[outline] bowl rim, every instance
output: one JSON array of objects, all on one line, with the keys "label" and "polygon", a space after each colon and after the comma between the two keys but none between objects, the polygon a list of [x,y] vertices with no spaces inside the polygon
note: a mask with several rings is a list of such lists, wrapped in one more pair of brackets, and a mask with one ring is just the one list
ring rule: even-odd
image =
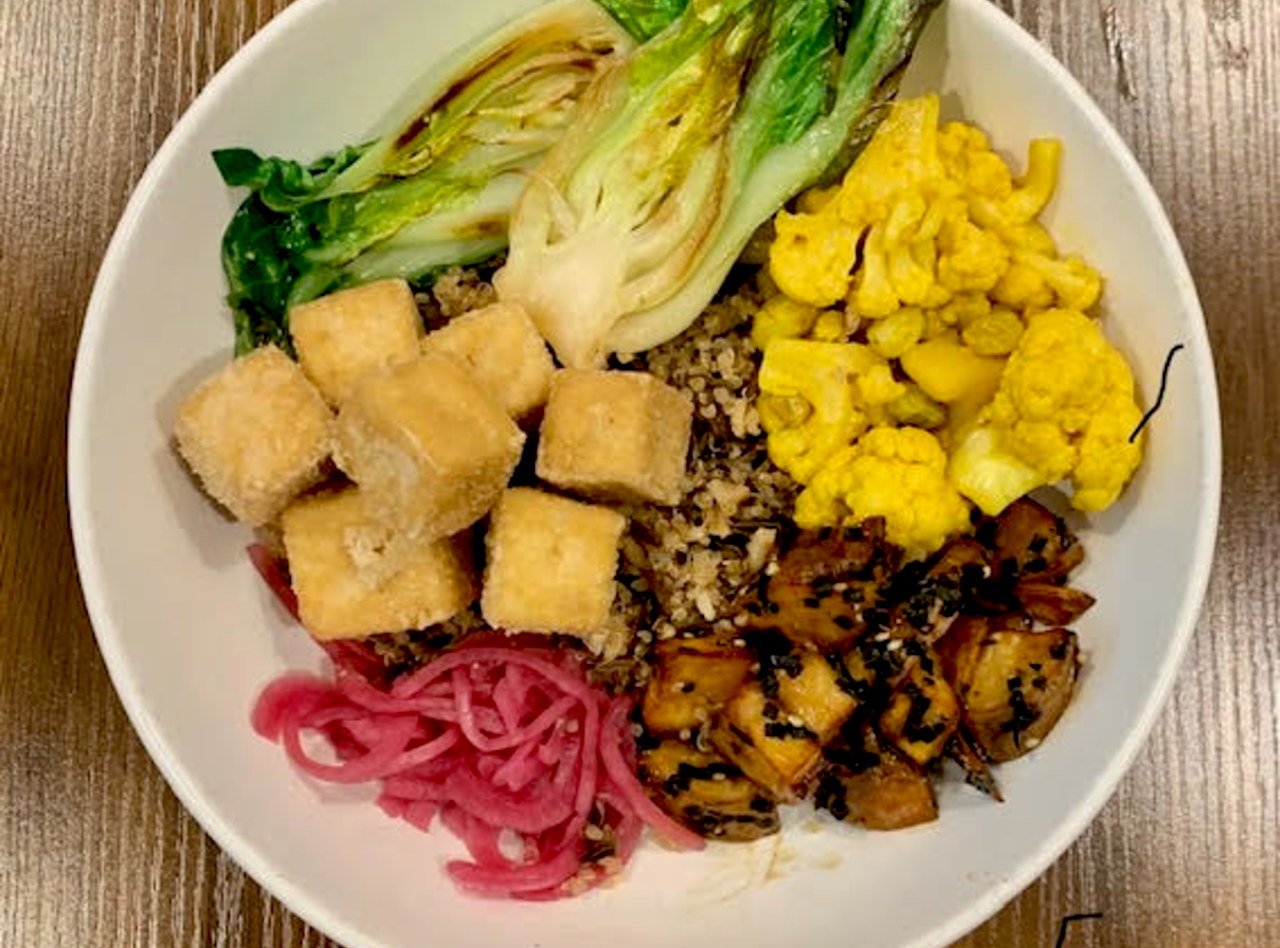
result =
[{"label": "bowl rim", "polygon": [[[253,842],[234,829],[188,778],[177,753],[162,736],[121,647],[122,631],[115,625],[102,584],[88,493],[91,465],[87,447],[91,392],[112,289],[141,217],[181,141],[197,128],[238,74],[271,49],[277,38],[330,5],[350,0],[296,0],[248,39],[215,73],[172,128],[137,182],[103,257],[86,310],[70,392],[67,432],[67,497],[78,576],[92,628],[110,678],[132,726],[153,761],[182,805],[219,847],[256,882],[307,923],[351,948],[385,944],[358,930],[273,867]],[[1188,353],[1198,377],[1204,380],[1197,393],[1203,418],[1202,450],[1204,503],[1196,528],[1194,557],[1178,610],[1178,620],[1153,687],[1120,747],[1088,792],[1035,850],[970,904],[901,948],[942,948],[989,919],[1047,870],[1089,825],[1116,790],[1147,739],[1170,694],[1198,621],[1209,581],[1216,544],[1221,491],[1221,425],[1216,377],[1202,308],[1180,244],[1156,192],[1127,144],[1080,82],[1050,52],[1013,19],[987,0],[944,0],[964,7],[1045,68],[1117,159],[1123,175],[1153,226],[1177,283],[1177,291],[1189,321]]]}]

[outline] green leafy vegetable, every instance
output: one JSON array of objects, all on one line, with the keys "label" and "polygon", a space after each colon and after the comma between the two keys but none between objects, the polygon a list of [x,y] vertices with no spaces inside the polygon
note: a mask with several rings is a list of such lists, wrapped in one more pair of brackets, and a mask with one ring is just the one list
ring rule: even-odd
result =
[{"label": "green leafy vegetable", "polygon": [[597,0],[635,39],[642,41],[650,39],[671,24],[680,15],[689,0]]},{"label": "green leafy vegetable", "polygon": [[377,140],[346,147],[309,165],[237,148],[216,151],[213,158],[226,183],[251,189],[223,236],[223,258],[236,325],[237,353],[270,341],[288,350],[287,307],[341,287],[393,276],[425,283],[446,266],[484,261],[505,248],[508,216],[527,176],[573,120],[585,89],[633,44],[622,28],[590,0],[557,0],[521,18],[447,64],[424,96]]},{"label": "green leafy vegetable", "polygon": [[870,136],[935,0],[690,0],[680,17],[591,89],[572,128],[549,153],[521,197],[512,216],[508,260],[495,279],[501,296],[523,303],[566,365],[596,365],[611,351],[641,351],[679,334],[707,306],[751,235],[791,197],[849,161]]}]

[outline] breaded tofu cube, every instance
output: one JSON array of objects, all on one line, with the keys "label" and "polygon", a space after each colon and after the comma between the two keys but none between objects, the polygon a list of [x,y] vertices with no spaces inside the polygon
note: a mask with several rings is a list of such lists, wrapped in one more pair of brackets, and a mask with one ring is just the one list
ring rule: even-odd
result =
[{"label": "breaded tofu cube", "polygon": [[211,496],[239,520],[258,527],[273,519],[297,494],[319,482],[333,446],[333,418],[324,401],[296,363],[276,346],[264,346],[234,361],[198,386],[181,405],[174,429],[178,450]]},{"label": "breaded tofu cube", "polygon": [[423,333],[422,321],[409,284],[401,279],[388,279],[336,292],[292,307],[288,316],[290,334],[302,368],[330,404],[337,405],[344,400],[357,380],[364,375],[417,357]]},{"label": "breaded tofu cube", "polygon": [[428,334],[423,340],[422,351],[442,351],[452,354],[467,364],[479,380],[516,420],[524,419],[545,403],[554,371],[551,355],[543,339],[523,307],[513,303],[497,303],[452,319],[447,325]]},{"label": "breaded tofu cube", "polygon": [[593,498],[674,505],[680,501],[691,429],[692,403],[688,394],[669,387],[647,372],[566,369],[555,374],[541,430],[535,473],[541,478],[561,488]]},{"label": "breaded tofu cube", "polygon": [[363,637],[374,634],[423,628],[447,620],[468,607],[475,599],[475,580],[466,536],[397,545],[396,564],[390,571],[372,571],[367,562],[369,551],[360,549],[359,539],[372,522],[360,490],[350,487],[339,492],[323,493],[295,501],[282,514],[284,542],[302,622],[314,637],[323,640]]},{"label": "breaded tofu cube", "polygon": [[336,461],[360,487],[376,517],[417,539],[428,540],[457,533],[475,523],[492,508],[511,477],[522,451],[524,434],[458,359],[435,351],[360,380],[343,403],[338,414]]},{"label": "breaded tofu cube", "polygon": [[529,488],[517,488],[506,490],[492,514],[487,539],[487,560],[480,606],[485,620],[495,628],[588,636],[606,625],[614,598],[618,548],[626,522],[624,516],[606,508],[585,504]]}]

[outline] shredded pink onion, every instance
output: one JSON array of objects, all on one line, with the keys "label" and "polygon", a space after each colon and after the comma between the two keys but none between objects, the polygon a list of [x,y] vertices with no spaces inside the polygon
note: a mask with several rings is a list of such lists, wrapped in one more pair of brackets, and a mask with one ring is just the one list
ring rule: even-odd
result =
[{"label": "shredded pink onion", "polygon": [[[291,673],[264,688],[253,713],[253,727],[265,738],[282,743],[293,762],[310,776],[334,782],[382,781],[378,807],[426,832],[436,817],[467,845],[472,861],[450,861],[445,870],[463,889],[488,896],[541,900],[577,894],[600,884],[630,858],[645,824],[673,846],[697,849],[704,840],[666,816],[648,797],[635,775],[635,751],[629,724],[630,700],[614,699],[589,683],[572,653],[517,645],[497,636],[479,636],[394,682],[385,691],[355,663],[335,661],[334,680]],[[304,749],[302,735],[306,730],[326,737],[337,762],[317,761]],[[589,825],[596,828],[594,845],[586,836]]]}]

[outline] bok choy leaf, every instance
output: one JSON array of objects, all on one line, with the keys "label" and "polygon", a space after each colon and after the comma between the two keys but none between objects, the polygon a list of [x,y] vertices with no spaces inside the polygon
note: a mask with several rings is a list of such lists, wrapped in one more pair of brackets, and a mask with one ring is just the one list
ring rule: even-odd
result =
[{"label": "bok choy leaf", "polygon": [[237,148],[214,152],[216,164],[226,183],[251,189],[223,236],[223,258],[235,320],[237,353],[270,341],[291,352],[287,323],[288,307],[339,288],[391,276],[424,283],[447,266],[485,261],[505,247],[509,214],[527,176],[575,118],[580,99],[593,82],[634,45],[622,25],[591,0],[555,0],[508,25],[446,65],[428,91],[378,139],[342,149],[309,165]]},{"label": "bok choy leaf", "polygon": [[534,173],[512,214],[508,260],[495,279],[501,297],[524,304],[565,365],[600,365],[610,352],[645,350],[681,333],[711,301],[750,236],[795,194],[824,178],[836,163],[847,162],[868,138],[936,0],[691,0],[679,17],[587,92],[577,120]]}]

